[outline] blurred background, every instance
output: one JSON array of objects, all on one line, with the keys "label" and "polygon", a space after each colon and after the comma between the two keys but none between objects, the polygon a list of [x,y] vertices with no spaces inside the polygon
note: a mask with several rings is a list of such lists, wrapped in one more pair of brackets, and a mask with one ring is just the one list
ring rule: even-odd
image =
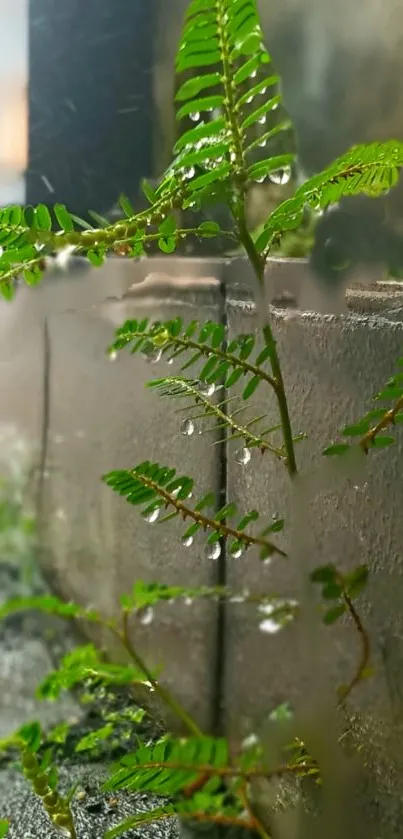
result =
[{"label": "blurred background", "polygon": [[[119,193],[126,192],[136,206],[142,202],[140,186],[142,178],[157,179],[168,165],[177,129],[174,113],[174,59],[187,0],[71,0],[0,0],[0,202],[53,203],[60,200],[82,218],[90,208],[113,218]],[[254,186],[249,197],[248,215],[251,229],[257,229],[273,207],[291,193],[296,180],[319,170],[355,143],[403,137],[403,99],[400,91],[403,31],[403,15],[397,0],[367,0],[358,6],[350,0],[258,0],[266,43],[282,81],[283,105],[270,118],[280,122],[288,113],[296,132],[279,133],[269,147],[255,150],[264,156],[298,148],[298,170],[288,184],[265,183]],[[371,202],[378,214],[367,230],[369,240],[386,216],[401,234],[401,188],[397,188],[385,202]],[[301,256],[313,245],[309,223],[303,238],[284,245],[286,255]],[[218,247],[212,239],[203,241],[203,248]]]}]

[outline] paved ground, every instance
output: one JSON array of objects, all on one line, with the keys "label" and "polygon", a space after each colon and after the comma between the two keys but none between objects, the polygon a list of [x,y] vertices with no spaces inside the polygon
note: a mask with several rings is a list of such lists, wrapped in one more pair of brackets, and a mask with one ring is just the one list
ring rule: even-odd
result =
[{"label": "paved ground", "polygon": [[[66,695],[57,703],[44,703],[34,699],[35,686],[55,667],[58,658],[74,646],[75,636],[66,623],[40,615],[31,614],[15,616],[0,624],[0,739],[4,738],[26,722],[38,720],[46,730],[62,721],[71,720],[76,739],[101,723],[89,719],[72,696]],[[72,807],[77,825],[77,839],[103,839],[104,832],[136,812],[149,810],[158,805],[159,801],[145,794],[121,795],[100,794],[99,787],[108,769],[103,755],[99,763],[76,763],[74,756],[60,771],[60,791],[70,789],[77,781],[79,785]],[[39,801],[17,769],[3,761],[0,765],[0,818],[9,818],[12,824],[7,839],[60,839],[61,834],[54,830]],[[0,563],[0,603],[23,593],[18,572],[13,566]],[[141,835],[145,839],[173,839],[179,835],[176,821],[171,820],[142,828]],[[42,594],[46,589],[44,582],[37,578],[31,581],[29,593]],[[132,830],[124,834],[126,839],[138,838],[140,832]]]}]

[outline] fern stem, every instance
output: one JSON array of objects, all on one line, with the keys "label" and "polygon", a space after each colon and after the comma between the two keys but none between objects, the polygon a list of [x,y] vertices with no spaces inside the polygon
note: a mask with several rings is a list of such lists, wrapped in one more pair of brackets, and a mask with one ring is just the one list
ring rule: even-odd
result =
[{"label": "fern stem", "polygon": [[250,535],[236,528],[232,528],[220,521],[206,517],[201,513],[188,507],[156,482],[144,475],[138,475],[138,477],[145,486],[153,490],[158,495],[169,505],[174,507],[185,519],[189,518],[196,522],[206,529],[217,531],[226,538],[231,537],[238,542],[242,542],[247,547],[253,545],[264,548],[268,548],[274,553],[287,558],[287,554],[276,545],[261,537]]},{"label": "fern stem", "polygon": [[117,630],[116,633],[130,656],[135,663],[142,671],[153,688],[155,692],[166,705],[174,712],[175,716],[181,720],[192,735],[198,737],[202,737],[202,732],[197,724],[174,696],[156,680],[139,654],[135,649],[129,637],[129,623],[130,611],[124,610],[122,619],[123,625],[122,633]]},{"label": "fern stem", "polygon": [[[271,326],[266,319],[266,310],[263,314],[264,321],[263,334],[266,345],[270,348],[270,359],[273,376],[273,386],[277,399],[281,421],[287,468],[290,477],[295,477],[297,469],[291,423],[281,367]],[[240,239],[249,259],[257,279],[264,303],[264,261],[258,252],[248,229],[243,214],[236,219]]]},{"label": "fern stem", "polygon": [[356,609],[355,606],[347,592],[345,591],[342,596],[359,635],[361,643],[361,654],[357,668],[355,673],[348,684],[339,689],[339,707],[344,705],[347,698],[355,687],[362,679],[365,671],[368,666],[370,658],[370,642],[368,634]]},{"label": "fern stem", "polygon": [[403,395],[395,403],[394,407],[386,412],[379,422],[370,429],[363,437],[360,442],[360,445],[365,454],[368,454],[370,446],[372,445],[377,435],[384,430],[390,425],[394,425],[396,416],[403,407]]}]

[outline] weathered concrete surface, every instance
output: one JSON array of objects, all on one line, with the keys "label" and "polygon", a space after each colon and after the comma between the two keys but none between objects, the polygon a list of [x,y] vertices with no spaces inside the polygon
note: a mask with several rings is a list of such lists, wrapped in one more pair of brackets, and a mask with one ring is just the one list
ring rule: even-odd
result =
[{"label": "weathered concrete surface", "polygon": [[[219,468],[216,450],[204,436],[185,437],[179,432],[183,415],[175,412],[175,407],[145,388],[147,380],[178,371],[178,364],[149,364],[141,356],[123,352],[112,363],[105,351],[113,339],[115,328],[127,319],[148,317],[157,321],[180,315],[186,320],[220,319],[220,291],[214,265],[183,262],[181,276],[175,278],[175,262],[171,263],[173,274],[168,273],[169,260],[153,262],[153,279],[135,286],[124,299],[112,299],[115,293],[113,267],[109,279],[108,300],[87,311],[67,311],[49,316],[49,422],[46,431],[46,459],[41,508],[41,551],[43,566],[59,592],[66,598],[94,606],[107,616],[117,613],[120,595],[129,592],[137,579],[193,586],[215,584],[218,564],[204,561],[204,540],[196,540],[190,549],[182,545],[183,522],[175,521],[162,527],[146,523],[136,510],[101,482],[101,475],[114,469],[133,467],[146,458],[178,468],[179,474],[193,474],[197,480],[195,492],[201,495],[219,487]],[[133,639],[150,666],[163,665],[163,676],[203,726],[209,727],[211,719],[216,638],[216,603],[196,602],[192,606],[167,604],[158,606],[149,625],[133,620]],[[142,263],[132,263],[132,280],[138,280],[146,269]],[[111,637],[94,630],[96,640],[116,649]],[[42,293],[46,307],[46,286]]]},{"label": "weathered concrete surface", "polygon": [[[321,456],[322,449],[336,438],[345,424],[360,418],[371,406],[372,398],[393,373],[403,345],[403,320],[395,312],[388,314],[389,303],[384,291],[384,313],[364,315],[365,298],[360,297],[361,314],[321,315],[290,309],[271,309],[270,316],[283,369],[294,433],[306,432],[309,438],[296,446],[300,477],[293,487],[283,464],[266,454],[253,453],[250,464],[243,467],[235,463],[232,443],[228,452],[228,495],[242,510],[256,508],[268,519],[277,514],[286,520],[286,529],[276,540],[290,552],[289,560],[276,559],[264,567],[252,553],[241,560],[228,560],[228,582],[233,588],[277,594],[299,600],[306,597],[306,582],[310,569],[333,561],[347,570],[367,561],[371,570],[371,582],[359,608],[373,644],[373,663],[379,668],[375,679],[358,688],[355,695],[369,706],[375,719],[391,713],[391,706],[400,708],[402,640],[402,570],[403,520],[398,511],[398,501],[403,495],[402,457],[403,439],[397,426],[395,446],[343,467]],[[259,620],[253,607],[240,604],[228,607],[226,630],[226,710],[228,731],[237,732],[247,729],[285,699],[304,704],[351,679],[361,653],[360,638],[347,619],[341,627],[323,628],[319,621],[292,625],[277,634],[266,634],[258,629]],[[228,304],[229,335],[255,331],[258,314],[244,283],[243,293],[239,283]],[[267,412],[266,427],[279,421],[273,393],[262,386],[254,398],[251,416]]]},{"label": "weathered concrete surface", "polygon": [[[77,839],[102,839],[106,832],[136,813],[147,812],[156,807],[161,806],[161,799],[142,793],[119,793],[112,795],[100,792],[100,787],[107,777],[107,766],[88,766],[78,765],[59,769],[60,793],[67,793],[73,785],[78,784],[76,793],[71,806],[76,828]],[[23,776],[14,770],[0,771],[0,817],[8,817],[12,821],[7,839],[60,839],[60,832],[54,829],[44,810],[41,802],[29,786]],[[165,821],[146,825],[141,828],[141,835],[148,839],[175,839],[179,834],[176,819],[169,819]],[[136,839],[139,834],[139,828],[125,831],[126,839]]]}]

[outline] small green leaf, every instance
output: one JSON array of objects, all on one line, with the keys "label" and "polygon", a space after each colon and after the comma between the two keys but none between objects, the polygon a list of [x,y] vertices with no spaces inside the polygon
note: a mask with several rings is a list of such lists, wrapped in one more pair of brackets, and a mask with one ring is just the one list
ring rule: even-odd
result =
[{"label": "small green leaf", "polygon": [[221,77],[220,73],[217,72],[211,73],[200,76],[196,76],[184,82],[177,92],[175,96],[176,101],[184,101],[188,99],[193,98],[206,88],[218,85],[221,81]]},{"label": "small green leaf", "polygon": [[310,575],[311,582],[318,583],[331,583],[335,580],[337,572],[335,566],[331,565],[316,567]]},{"label": "small green leaf", "polygon": [[176,231],[177,227],[175,217],[171,215],[166,218],[162,222],[159,227],[159,232],[162,237],[170,237]]},{"label": "small green leaf", "polygon": [[223,104],[224,98],[222,94],[212,95],[213,96],[199,98],[188,102],[179,109],[177,113],[177,119],[180,120],[189,115],[205,111],[211,111],[222,106]]},{"label": "small green leaf", "polygon": [[176,248],[176,238],[172,236],[172,237],[163,238],[161,237],[158,241],[158,246],[162,252],[167,253],[165,254],[170,254],[174,252]]},{"label": "small green leaf", "polygon": [[104,217],[95,211],[94,210],[90,210],[89,209],[88,214],[96,223],[101,229],[105,228],[109,226],[110,226],[110,222]]},{"label": "small green leaf", "polygon": [[113,735],[114,731],[114,723],[107,723],[106,725],[84,736],[78,743],[75,748],[75,752],[80,752],[92,750]]},{"label": "small green leaf", "polygon": [[330,582],[325,585],[322,591],[322,595],[324,599],[335,600],[339,598],[342,594],[342,586],[334,582]]},{"label": "small green leaf", "polygon": [[370,427],[370,418],[364,418],[357,423],[349,426],[345,427],[342,432],[343,436],[361,436],[365,435],[368,431]]},{"label": "small green leaf", "polygon": [[72,217],[64,204],[56,203],[54,209],[55,215],[59,224],[61,228],[64,232],[74,232],[74,226]]},{"label": "small green leaf", "polygon": [[94,267],[99,267],[103,265],[105,258],[105,254],[99,251],[91,250],[87,252],[87,256],[89,260]]},{"label": "small green leaf", "polygon": [[345,443],[341,443],[337,444],[333,444],[322,451],[322,455],[327,456],[337,456],[342,455],[348,452],[350,448],[349,444]]},{"label": "small green leaf", "polygon": [[3,838],[7,836],[10,824],[9,820],[4,819],[0,819],[0,839],[5,839]]},{"label": "small green leaf", "polygon": [[261,382],[261,376],[253,376],[249,381],[243,392],[242,396],[245,401],[252,396]]},{"label": "small green leaf", "polygon": [[132,218],[135,214],[134,209],[129,199],[125,194],[121,194],[118,201],[120,207],[127,218]]},{"label": "small green leaf", "polygon": [[52,228],[52,220],[51,215],[47,206],[43,204],[39,204],[35,209],[35,219],[38,229],[46,231],[50,231]]},{"label": "small green leaf", "polygon": [[199,225],[198,230],[204,237],[214,236],[218,235],[221,231],[220,225],[213,221],[204,221]]},{"label": "small green leaf", "polygon": [[141,182],[141,188],[143,192],[143,193],[150,203],[150,204],[154,204],[156,200],[157,196],[155,191],[147,181],[148,180],[144,179]]},{"label": "small green leaf", "polygon": [[326,612],[323,619],[326,625],[331,625],[336,621],[346,612],[347,608],[345,604],[340,604]]},{"label": "small green leaf", "polygon": [[377,448],[385,448],[395,443],[394,437],[390,436],[384,436],[380,435],[375,437],[372,441],[372,447]]},{"label": "small green leaf", "polygon": [[369,574],[369,569],[365,564],[353,570],[345,579],[346,590],[349,597],[354,598],[358,596],[364,589],[367,583]]}]

